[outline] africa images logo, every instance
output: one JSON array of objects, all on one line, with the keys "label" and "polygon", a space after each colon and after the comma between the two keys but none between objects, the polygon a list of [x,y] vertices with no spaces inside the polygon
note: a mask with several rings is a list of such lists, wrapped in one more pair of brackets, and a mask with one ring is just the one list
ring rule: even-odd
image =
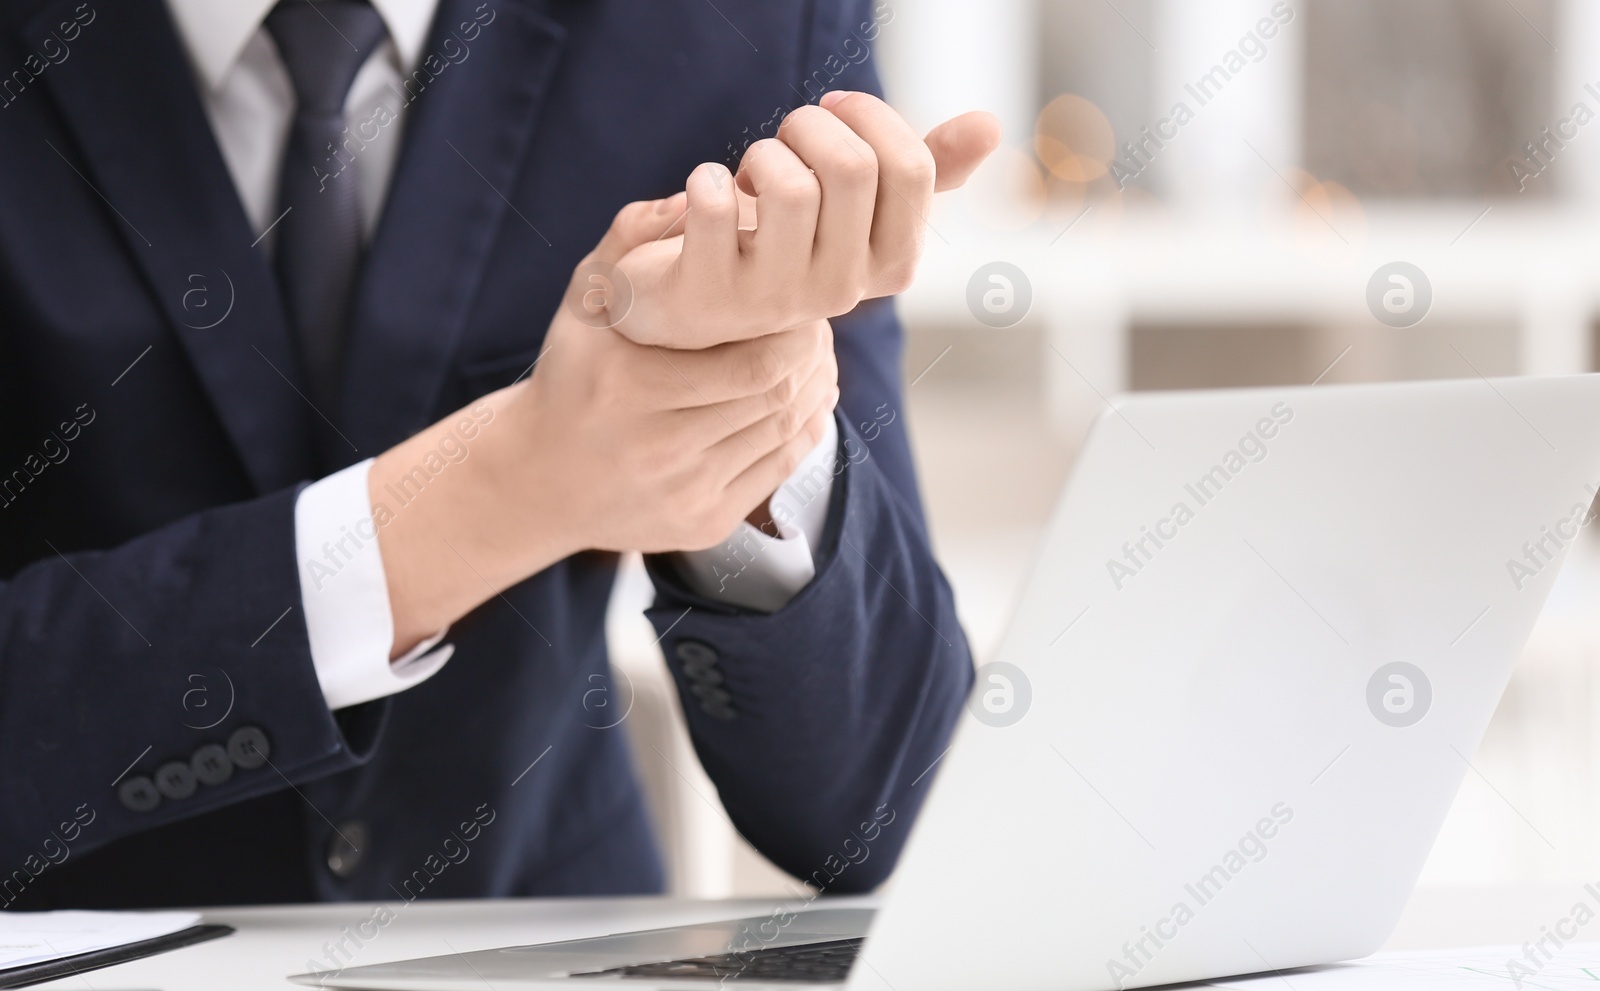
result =
[{"label": "africa images logo", "polygon": [[1118,592],[1154,559],[1156,553],[1177,537],[1182,529],[1195,519],[1199,510],[1219,496],[1228,483],[1244,471],[1248,464],[1264,462],[1269,453],[1268,442],[1277,437],[1281,427],[1292,421],[1295,411],[1286,403],[1280,401],[1269,410],[1270,415],[1259,420],[1253,429],[1242,437],[1236,447],[1225,452],[1216,464],[1192,482],[1184,486],[1185,493],[1194,500],[1194,504],[1183,498],[1175,502],[1169,512],[1149,526],[1140,526],[1140,537],[1122,544],[1123,558],[1110,557],[1105,562],[1108,575]]},{"label": "africa images logo", "polygon": [[1167,914],[1149,926],[1141,926],[1138,937],[1122,944],[1123,957],[1106,959],[1107,972],[1117,988],[1122,988],[1151,962],[1165,945],[1178,937],[1182,928],[1191,923],[1205,906],[1220,896],[1227,885],[1251,865],[1265,860],[1270,851],[1270,843],[1294,817],[1295,811],[1285,802],[1278,802],[1209,869],[1193,881],[1184,885],[1184,896],[1176,900]]},{"label": "africa images logo", "polygon": [[1413,664],[1398,661],[1385,664],[1376,670],[1369,680],[1366,691],[1367,704],[1374,717],[1384,724],[1396,728],[1403,728],[1419,722],[1431,708],[1433,696],[1431,683],[1424,672]]}]

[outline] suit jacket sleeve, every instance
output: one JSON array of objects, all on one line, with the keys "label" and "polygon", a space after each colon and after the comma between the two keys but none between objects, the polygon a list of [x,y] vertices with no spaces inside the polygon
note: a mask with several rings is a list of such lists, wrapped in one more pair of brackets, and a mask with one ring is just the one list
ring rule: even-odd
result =
[{"label": "suit jacket sleeve", "polygon": [[[78,853],[124,836],[353,766],[373,746],[383,711],[381,702],[330,713],[313,667],[301,612],[293,533],[296,490],[289,489],[249,501],[193,514],[111,550],[56,553],[41,540],[42,557],[0,585],[0,863],[22,865],[50,860],[65,843]],[[240,730],[229,761],[216,759]],[[262,760],[242,743],[256,740]]]},{"label": "suit jacket sleeve", "polygon": [[972,679],[970,654],[955,613],[951,591],[931,553],[912,469],[899,386],[900,331],[888,301],[876,301],[835,322],[842,396],[838,415],[840,447],[827,530],[814,580],[783,608],[769,615],[745,612],[694,594],[676,579],[669,556],[649,559],[659,598],[648,614],[663,638],[663,648],[682,697],[694,744],[737,829],[778,866],[828,892],[869,890],[888,876],[931,781],[930,768],[943,753]]},{"label": "suit jacket sleeve", "polygon": [[[840,458],[815,578],[783,608],[767,616],[745,613],[689,594],[673,578],[668,559],[651,560],[659,597],[650,615],[659,632],[677,623],[662,641],[699,754],[738,830],[777,865],[826,892],[866,891],[888,877],[928,788],[973,679],[970,654],[954,610],[951,591],[930,550],[907,439],[900,383],[901,332],[890,302],[879,299],[834,322],[841,389],[839,412]],[[893,6],[874,0],[837,0],[815,4],[793,93],[813,103],[828,89],[882,92],[868,48],[894,16]]]}]

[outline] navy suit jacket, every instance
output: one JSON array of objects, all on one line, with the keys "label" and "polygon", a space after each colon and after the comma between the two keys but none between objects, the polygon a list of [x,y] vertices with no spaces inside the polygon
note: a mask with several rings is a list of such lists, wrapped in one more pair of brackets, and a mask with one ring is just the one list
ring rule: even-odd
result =
[{"label": "navy suit jacket", "polygon": [[[389,699],[330,713],[310,660],[293,539],[293,502],[310,478],[379,452],[474,398],[511,383],[532,362],[571,271],[626,201],[672,194],[698,162],[726,160],[824,88],[877,88],[866,45],[893,13],[856,0],[442,0],[412,96],[402,156],[358,285],[337,425],[339,462],[317,455],[329,429],[308,404],[269,260],[247,221],[202,109],[192,72],[162,0],[11,0],[0,13],[0,472],[0,906],[19,908],[655,892],[664,879],[622,727],[598,730],[592,691],[609,677],[602,624],[617,558],[581,553],[508,590],[454,626],[455,656],[435,678]],[[891,870],[971,683],[969,653],[927,538],[900,410],[900,330],[886,300],[836,321],[845,470],[838,477],[815,580],[775,615],[754,614],[695,596],[657,559],[655,623],[700,756],[738,830],[778,866],[833,891],[869,889]],[[333,857],[337,826],[361,852]]]}]

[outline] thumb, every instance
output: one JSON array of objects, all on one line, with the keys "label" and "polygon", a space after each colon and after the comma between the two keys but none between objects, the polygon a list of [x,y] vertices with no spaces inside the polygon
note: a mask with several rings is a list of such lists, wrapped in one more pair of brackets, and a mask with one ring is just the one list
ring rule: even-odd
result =
[{"label": "thumb", "polygon": [[983,111],[975,111],[958,116],[935,127],[925,138],[925,142],[932,153],[936,164],[936,191],[940,192],[961,187],[983,161],[998,147],[1001,137],[1000,123],[994,115]]},{"label": "thumb", "polygon": [[587,259],[615,265],[630,251],[639,246],[681,233],[688,199],[683,191],[663,199],[630,202],[617,212],[610,227]]}]

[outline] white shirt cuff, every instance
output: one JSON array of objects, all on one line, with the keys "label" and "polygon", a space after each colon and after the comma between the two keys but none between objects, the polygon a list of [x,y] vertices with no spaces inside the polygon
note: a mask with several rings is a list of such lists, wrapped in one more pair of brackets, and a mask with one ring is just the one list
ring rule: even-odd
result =
[{"label": "white shirt cuff", "polygon": [[838,427],[830,416],[822,439],[771,498],[768,507],[780,534],[775,538],[743,521],[721,546],[679,554],[680,574],[687,585],[701,595],[753,611],[771,613],[781,609],[815,577],[815,562],[812,548],[821,541],[826,523],[834,479],[844,470],[845,461],[838,456]]},{"label": "white shirt cuff", "polygon": [[393,623],[386,578],[368,493],[369,458],[303,488],[295,504],[295,539],[302,601],[313,664],[328,706],[335,710],[397,693],[422,682],[442,668],[454,651],[453,645],[442,645],[444,630],[391,663],[389,656],[393,646]]}]

